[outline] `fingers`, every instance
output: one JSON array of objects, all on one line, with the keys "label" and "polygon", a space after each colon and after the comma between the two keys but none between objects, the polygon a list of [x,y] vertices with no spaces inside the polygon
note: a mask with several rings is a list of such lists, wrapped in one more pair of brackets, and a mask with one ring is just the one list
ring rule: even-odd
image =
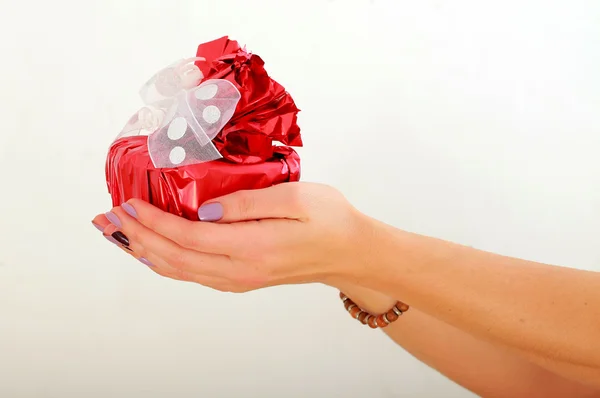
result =
[{"label": "fingers", "polygon": [[[150,270],[161,276],[180,281],[194,282],[219,291],[237,291],[228,279],[215,276],[199,274],[198,265],[202,263],[202,259],[194,258],[190,256],[189,260],[185,260],[185,255],[180,254],[176,258],[172,256],[170,262],[179,266],[172,266],[165,258],[165,245],[170,246],[169,252],[173,254],[177,249],[183,250],[167,239],[157,236],[152,230],[144,231],[145,227],[128,217],[122,209],[116,208],[109,213],[110,219],[121,227],[119,228],[108,219],[106,215],[98,215],[92,222],[96,228],[103,231],[104,236],[128,253],[135,257],[141,262],[148,266]],[[127,240],[127,246],[115,240],[110,235],[119,231]],[[218,261],[227,257],[219,256]],[[158,249],[148,246],[154,244]],[[216,258],[209,258],[214,263]],[[160,243],[156,245],[157,239]]]},{"label": "fingers", "polygon": [[103,214],[101,215],[97,215],[92,221],[93,226],[101,232],[104,232],[104,230],[110,223]]},{"label": "fingers", "polygon": [[[160,238],[162,242],[157,250],[145,247],[144,243],[148,244],[157,243],[151,238],[156,238],[156,234],[151,231],[145,232],[142,225],[136,226],[137,222],[129,219],[127,214],[118,208],[108,213],[113,223],[109,220],[105,214],[99,215],[93,219],[92,224],[110,241],[127,253],[135,257],[155,273],[161,276],[180,281],[185,281],[197,283],[219,291],[237,291],[228,279],[216,276],[204,275],[196,273],[199,262],[192,262],[173,260],[179,267],[174,267],[163,258],[164,245],[176,246],[173,251],[177,249],[176,244]],[[125,237],[127,245],[115,239],[114,234],[119,232]],[[179,255],[179,259],[183,259],[184,255]]]},{"label": "fingers", "polygon": [[161,258],[155,258],[154,260],[156,264],[151,264],[148,268],[155,273],[163,277],[179,281],[197,283],[215,290],[222,291],[232,291],[228,281],[222,278],[199,275],[179,270],[168,265]]},{"label": "fingers", "polygon": [[122,212],[121,214],[126,215],[126,220],[135,220],[141,225],[183,248],[206,253],[230,255],[232,244],[232,237],[235,231],[233,226],[227,225],[219,225],[211,223],[206,223],[194,222],[163,211],[148,203],[137,199],[133,199],[121,205]]},{"label": "fingers", "polygon": [[[221,255],[209,253],[204,253],[184,248],[166,237],[146,227],[128,214],[122,207],[116,207],[107,216],[108,220],[120,230],[126,237],[129,246],[133,251],[151,262],[170,267],[183,279],[189,279],[196,275],[201,275],[209,277],[217,277],[231,271],[232,265],[228,257]],[[183,224],[183,232],[190,234],[195,233]]]},{"label": "fingers", "polygon": [[216,221],[227,223],[263,219],[286,219],[301,220],[304,216],[301,194],[301,183],[286,183],[264,189],[240,191],[210,201],[201,206],[198,211],[200,221]]},{"label": "fingers", "polygon": [[97,215],[92,222],[92,223],[103,235],[106,240],[118,247],[125,252],[133,255],[133,251],[128,247],[124,245],[115,238],[115,233],[118,232],[116,227],[110,223],[107,218],[103,215]]}]

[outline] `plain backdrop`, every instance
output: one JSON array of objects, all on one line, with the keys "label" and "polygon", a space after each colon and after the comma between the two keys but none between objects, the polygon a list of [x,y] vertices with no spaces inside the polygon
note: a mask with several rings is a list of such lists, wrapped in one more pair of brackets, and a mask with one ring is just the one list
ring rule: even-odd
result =
[{"label": "plain backdrop", "polygon": [[0,171],[0,397],[224,397],[468,397],[472,395],[421,364],[380,333],[362,328],[347,316],[334,290],[321,286],[282,287],[241,295],[216,293],[204,287],[162,279],[107,243],[89,222],[94,215],[111,209],[103,174],[107,148],[131,114],[141,106],[136,90],[151,74],[181,57],[194,56],[197,44],[228,34],[265,59],[269,73],[290,91],[301,109],[303,180],[335,184],[361,210],[401,228],[508,255],[600,271],[600,4],[597,0],[579,1],[304,0],[300,1],[200,0],[0,1]]}]

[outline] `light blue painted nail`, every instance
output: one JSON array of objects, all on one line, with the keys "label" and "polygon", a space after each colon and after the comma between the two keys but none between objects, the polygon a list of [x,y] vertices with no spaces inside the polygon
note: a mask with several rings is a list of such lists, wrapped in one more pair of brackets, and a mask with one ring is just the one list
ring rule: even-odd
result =
[{"label": "light blue painted nail", "polygon": [[150,267],[154,266],[149,260],[143,257],[142,257],[138,259],[139,261],[147,266],[151,266]]},{"label": "light blue painted nail", "polygon": [[198,210],[198,216],[200,221],[208,221],[206,222],[216,221],[220,220],[224,215],[224,211],[223,206],[219,203],[210,203],[200,207]]},{"label": "light blue painted nail", "polygon": [[123,203],[121,206],[125,212],[129,214],[132,217],[136,219],[138,218],[137,212],[133,206],[127,203]]},{"label": "light blue painted nail", "polygon": [[106,218],[114,225],[118,228],[121,228],[122,226],[121,222],[118,217],[114,213],[110,212],[106,212],[108,213],[105,213]]}]

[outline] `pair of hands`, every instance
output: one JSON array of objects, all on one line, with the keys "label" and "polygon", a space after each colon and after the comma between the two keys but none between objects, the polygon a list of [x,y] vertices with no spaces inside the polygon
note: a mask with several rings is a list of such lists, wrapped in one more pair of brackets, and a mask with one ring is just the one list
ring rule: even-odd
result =
[{"label": "pair of hands", "polygon": [[220,291],[243,292],[276,285],[310,283],[324,283],[338,288],[361,278],[370,250],[369,238],[372,226],[368,218],[353,208],[337,190],[324,185],[303,183],[286,183],[265,189],[239,192],[210,201],[199,209],[200,222],[193,222],[162,211],[144,201],[133,199],[107,213],[96,216],[92,222],[109,240],[137,258],[155,272],[163,276],[178,280],[194,282]]}]

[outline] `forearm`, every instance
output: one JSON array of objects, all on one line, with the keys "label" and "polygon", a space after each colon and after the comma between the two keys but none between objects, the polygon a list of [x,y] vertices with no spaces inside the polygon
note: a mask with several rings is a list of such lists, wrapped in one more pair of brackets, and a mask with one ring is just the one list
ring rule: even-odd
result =
[{"label": "forearm", "polygon": [[407,233],[374,222],[376,226],[370,240],[372,246],[366,271],[361,284],[394,297],[398,297],[432,316],[480,338],[548,359],[594,369],[600,369],[600,274],[566,268],[556,267],[501,256],[434,239]]},{"label": "forearm", "polygon": [[[476,338],[456,328],[438,320],[413,307],[384,330],[391,338],[419,360],[427,364],[457,383],[481,396],[488,397],[526,397],[531,398],[574,397],[599,397],[600,393],[596,390],[566,379],[548,371],[504,349]],[[386,311],[394,304],[393,300],[379,293],[355,286],[349,286],[343,289],[359,306],[373,313],[381,313]]]}]

